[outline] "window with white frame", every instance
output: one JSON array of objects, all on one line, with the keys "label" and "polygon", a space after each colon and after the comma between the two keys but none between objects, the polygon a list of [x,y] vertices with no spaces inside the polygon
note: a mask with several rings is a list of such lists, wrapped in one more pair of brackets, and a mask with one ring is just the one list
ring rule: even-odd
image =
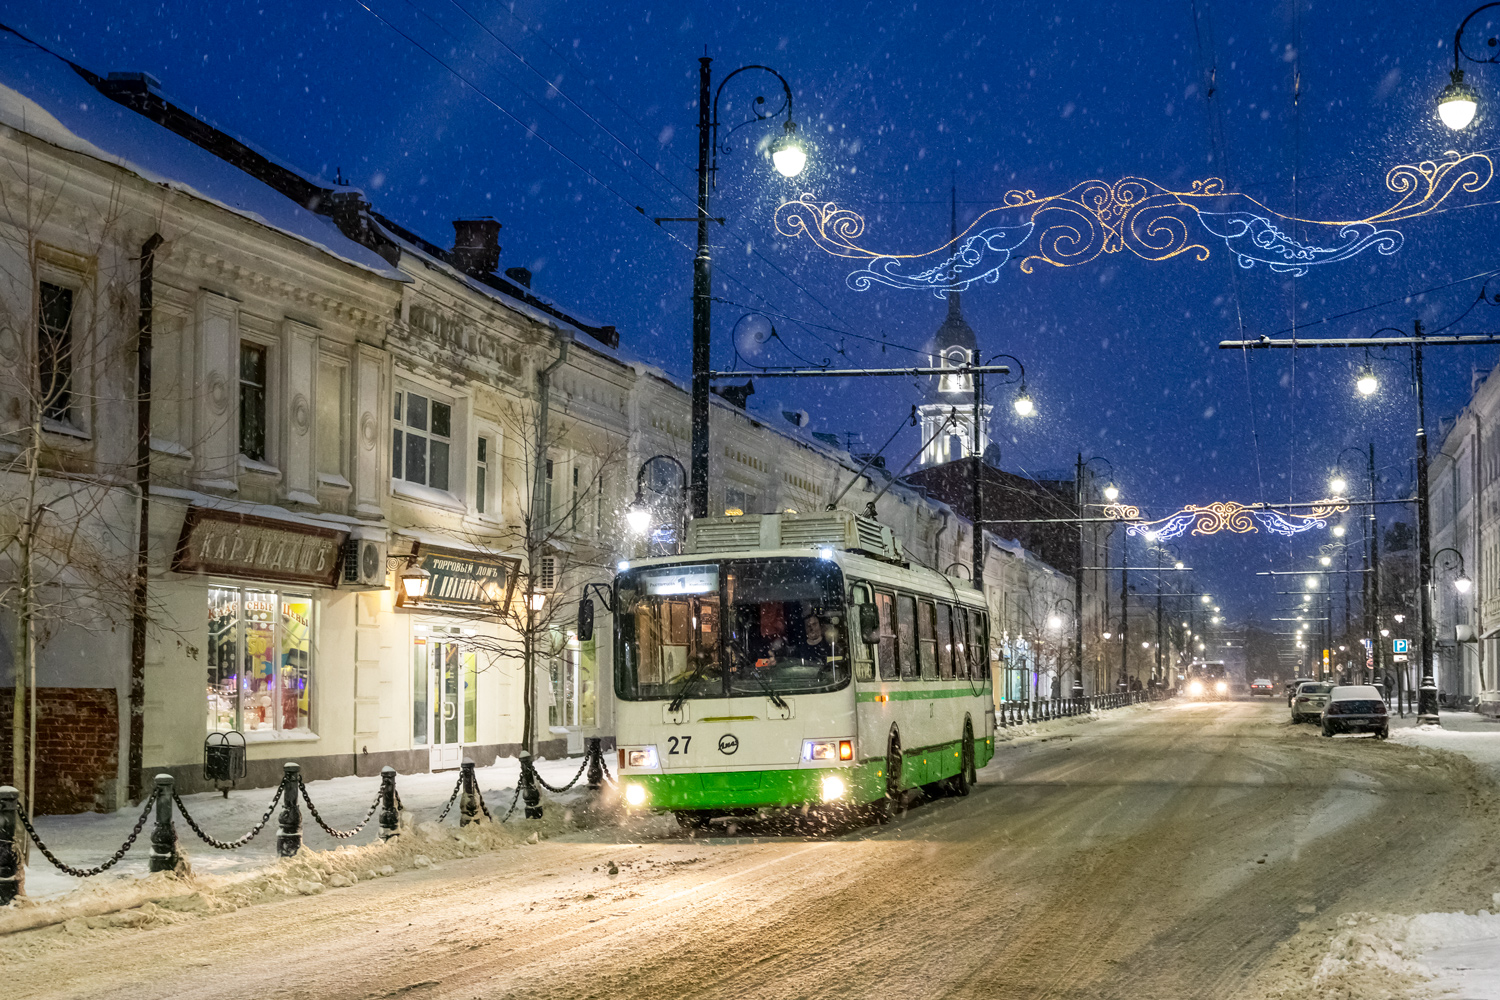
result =
[{"label": "window with white frame", "polygon": [[239,353],[239,431],[240,453],[246,458],[259,462],[266,461],[267,426],[268,350],[266,346],[248,341],[241,341]]},{"label": "window with white frame", "polygon": [[328,358],[321,358],[318,365],[316,392],[316,408],[317,420],[316,433],[317,471],[324,481],[344,482],[347,474],[348,418],[348,366],[344,362]]},{"label": "window with white frame", "polygon": [[75,293],[74,289],[42,280],[39,284],[39,302],[37,336],[38,383],[41,396],[39,403],[44,418],[67,424],[73,423],[73,405],[74,337],[73,330]]},{"label": "window with white frame", "polygon": [[475,461],[475,512],[482,515],[490,513],[489,495],[491,484],[490,480],[491,466],[489,437],[481,435],[476,438]]},{"label": "window with white frame", "polygon": [[453,405],[450,401],[408,389],[395,391],[392,448],[392,474],[394,478],[444,491],[450,489],[450,468],[453,422]]},{"label": "window with white frame", "polygon": [[264,588],[210,587],[208,592],[207,727],[209,732],[234,730],[267,736],[311,734],[311,716],[314,603],[310,596]]}]

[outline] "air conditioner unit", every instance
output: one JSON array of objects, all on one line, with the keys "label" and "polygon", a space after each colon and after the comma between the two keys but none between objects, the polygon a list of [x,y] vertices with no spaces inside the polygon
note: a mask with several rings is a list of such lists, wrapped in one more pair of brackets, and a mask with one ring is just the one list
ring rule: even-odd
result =
[{"label": "air conditioner unit", "polygon": [[341,579],[341,589],[352,590],[376,590],[387,589],[387,542],[383,539],[360,537],[356,534],[351,536],[345,543]]}]

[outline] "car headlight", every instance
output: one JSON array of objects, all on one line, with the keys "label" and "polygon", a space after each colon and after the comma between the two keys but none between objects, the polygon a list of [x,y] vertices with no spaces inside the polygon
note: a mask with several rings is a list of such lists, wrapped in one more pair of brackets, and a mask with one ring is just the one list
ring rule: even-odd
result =
[{"label": "car headlight", "polygon": [[628,806],[635,807],[643,806],[646,802],[647,798],[647,793],[645,788],[638,784],[627,784],[625,788],[624,797]]},{"label": "car headlight", "polygon": [[853,761],[853,740],[804,740],[802,759],[806,761]]},{"label": "car headlight", "polygon": [[826,803],[843,798],[848,790],[844,779],[836,774],[826,775],[822,780],[821,785],[822,801]]},{"label": "car headlight", "polygon": [[621,750],[622,766],[633,768],[655,769],[659,767],[656,748],[652,746],[635,748],[626,748]]}]

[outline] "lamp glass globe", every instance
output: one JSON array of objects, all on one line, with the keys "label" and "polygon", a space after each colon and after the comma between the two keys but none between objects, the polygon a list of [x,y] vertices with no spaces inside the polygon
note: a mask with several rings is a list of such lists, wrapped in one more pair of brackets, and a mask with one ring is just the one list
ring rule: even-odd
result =
[{"label": "lamp glass globe", "polygon": [[798,176],[804,169],[807,158],[806,152],[800,141],[790,132],[777,140],[773,146],[771,155],[774,167],[783,176],[789,178]]}]

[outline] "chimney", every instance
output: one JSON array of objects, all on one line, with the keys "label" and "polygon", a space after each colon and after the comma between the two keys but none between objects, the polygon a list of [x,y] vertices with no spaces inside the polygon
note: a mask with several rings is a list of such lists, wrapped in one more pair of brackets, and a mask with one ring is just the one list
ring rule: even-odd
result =
[{"label": "chimney", "polygon": [[466,273],[477,276],[493,273],[499,262],[500,247],[497,239],[502,225],[491,217],[454,220],[455,242],[452,254],[452,263]]},{"label": "chimney", "polygon": [[530,290],[532,274],[528,268],[522,267],[510,267],[505,270],[505,276],[515,283]]}]

